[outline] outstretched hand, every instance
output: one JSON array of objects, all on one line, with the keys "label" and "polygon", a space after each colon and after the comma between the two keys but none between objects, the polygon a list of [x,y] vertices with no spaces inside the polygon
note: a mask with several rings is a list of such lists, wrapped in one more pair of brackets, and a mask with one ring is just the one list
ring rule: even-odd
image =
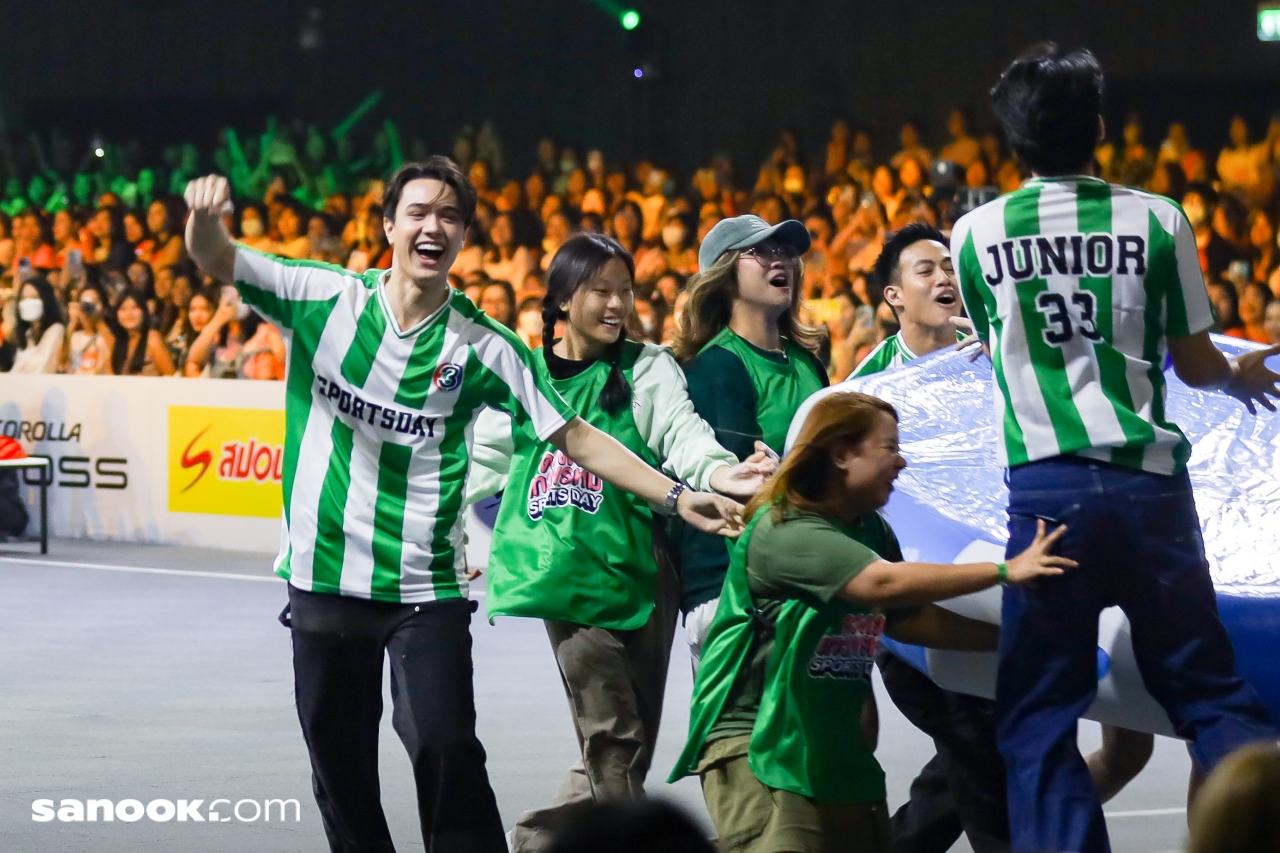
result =
[{"label": "outstretched hand", "polygon": [[681,493],[677,503],[677,512],[685,521],[703,532],[730,537],[735,537],[741,533],[744,525],[741,516],[742,506],[726,497],[709,493],[686,490]]},{"label": "outstretched hand", "polygon": [[1042,576],[1062,575],[1065,568],[1074,568],[1078,566],[1077,562],[1065,557],[1053,556],[1049,553],[1066,531],[1066,525],[1061,525],[1046,536],[1046,522],[1042,519],[1038,519],[1036,536],[1032,543],[1021,553],[1007,561],[1008,583],[1016,585],[1026,584]]},{"label": "outstretched hand", "polygon": [[1223,390],[1243,403],[1251,415],[1257,415],[1255,403],[1259,404],[1274,413],[1276,409],[1270,398],[1274,397],[1280,400],[1280,375],[1266,366],[1266,359],[1280,354],[1280,343],[1266,349],[1247,352],[1231,360],[1232,378]]}]

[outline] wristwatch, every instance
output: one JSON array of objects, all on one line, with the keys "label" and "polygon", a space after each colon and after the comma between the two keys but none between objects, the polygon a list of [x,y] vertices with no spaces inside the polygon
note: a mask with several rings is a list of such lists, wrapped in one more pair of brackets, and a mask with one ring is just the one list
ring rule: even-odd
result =
[{"label": "wristwatch", "polygon": [[665,509],[668,514],[674,513],[680,496],[687,488],[683,483],[677,482],[667,494],[664,504]]}]

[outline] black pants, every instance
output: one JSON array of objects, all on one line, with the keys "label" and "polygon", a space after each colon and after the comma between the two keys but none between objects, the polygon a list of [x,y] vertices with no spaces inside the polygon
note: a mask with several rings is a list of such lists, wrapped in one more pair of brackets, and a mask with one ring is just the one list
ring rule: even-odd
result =
[{"label": "black pants", "polygon": [[876,657],[887,692],[909,721],[933,739],[937,752],[911,784],[909,800],[891,817],[892,853],[946,853],[964,831],[975,853],[1006,853],[1011,850],[1004,764],[997,746],[994,701],[946,691],[899,657],[882,650]]},{"label": "black pants", "polygon": [[391,853],[394,849],[381,804],[377,762],[384,653],[390,653],[393,724],[411,759],[425,849],[434,853],[506,853],[500,814],[485,769],[486,754],[476,735],[470,627],[473,603],[466,600],[449,600],[412,605],[390,604],[337,595],[304,592],[289,586],[297,710],[313,767],[313,788],[333,853]]}]

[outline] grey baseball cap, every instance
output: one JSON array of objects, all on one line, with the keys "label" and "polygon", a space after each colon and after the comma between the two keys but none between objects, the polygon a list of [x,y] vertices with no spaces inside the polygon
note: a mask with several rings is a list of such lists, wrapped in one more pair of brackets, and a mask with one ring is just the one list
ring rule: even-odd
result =
[{"label": "grey baseball cap", "polygon": [[706,270],[727,251],[748,248],[772,237],[792,246],[802,255],[810,248],[811,240],[808,230],[799,220],[787,220],[772,226],[756,215],[742,215],[720,221],[708,232],[701,245],[698,255],[699,269]]}]

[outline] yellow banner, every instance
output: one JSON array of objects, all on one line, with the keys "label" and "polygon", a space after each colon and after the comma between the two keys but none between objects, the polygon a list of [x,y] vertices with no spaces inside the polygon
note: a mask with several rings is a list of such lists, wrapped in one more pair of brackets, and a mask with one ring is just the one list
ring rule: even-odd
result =
[{"label": "yellow banner", "polygon": [[169,430],[169,511],[276,518],[281,516],[285,416],[282,410],[172,406],[168,410]]}]

